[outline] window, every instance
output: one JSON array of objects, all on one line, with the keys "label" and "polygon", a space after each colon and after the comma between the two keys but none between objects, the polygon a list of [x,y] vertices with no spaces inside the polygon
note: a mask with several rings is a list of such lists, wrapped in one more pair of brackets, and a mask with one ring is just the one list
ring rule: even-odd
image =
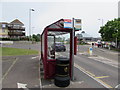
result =
[{"label": "window", "polygon": [[6,28],[6,24],[2,24],[2,28]]},{"label": "window", "polygon": [[70,40],[70,33],[64,33],[63,35],[63,32],[56,32],[48,31],[47,41],[48,49],[47,48],[48,52],[47,50],[48,59],[53,59],[63,56],[61,57],[65,57],[69,58],[70,56],[70,45],[67,41],[69,38]]},{"label": "window", "polygon": [[5,31],[6,30],[2,29],[2,32],[5,33]]},{"label": "window", "polygon": [[48,42],[47,41],[48,45],[48,52],[47,50],[48,59],[55,59],[55,50],[53,49],[55,49],[54,45],[55,41],[55,36],[53,35],[49,35],[47,36]]}]

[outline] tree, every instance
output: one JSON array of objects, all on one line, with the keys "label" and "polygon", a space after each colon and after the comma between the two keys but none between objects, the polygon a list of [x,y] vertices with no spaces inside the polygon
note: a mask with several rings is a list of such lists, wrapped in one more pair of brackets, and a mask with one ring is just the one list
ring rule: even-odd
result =
[{"label": "tree", "polygon": [[38,42],[39,40],[40,42],[40,34],[35,35],[34,33],[32,36],[33,40]]},{"label": "tree", "polygon": [[40,41],[41,39],[41,35],[39,34],[37,34],[37,41]]},{"label": "tree", "polygon": [[117,39],[117,41],[120,42],[120,18],[116,19],[109,21],[105,24],[106,25],[100,28],[99,33],[101,33],[101,36],[104,41],[116,41],[116,37]]}]

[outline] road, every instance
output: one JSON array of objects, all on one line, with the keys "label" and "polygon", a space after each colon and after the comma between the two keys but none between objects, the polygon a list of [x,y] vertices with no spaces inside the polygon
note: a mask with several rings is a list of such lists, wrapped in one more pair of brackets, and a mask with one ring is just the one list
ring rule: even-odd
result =
[{"label": "road", "polygon": [[[111,50],[101,48],[93,47],[93,54],[99,55],[99,56],[113,60],[118,61],[118,55],[119,53],[115,51],[109,51]],[[79,45],[78,48],[78,52],[83,53],[83,52],[86,53],[88,52],[89,47],[91,47],[91,45]]]},{"label": "road", "polygon": [[3,44],[2,47],[6,47],[17,48],[29,49],[29,48],[33,50],[37,50],[40,51],[40,46],[41,48],[40,43],[41,42],[34,43],[33,45],[30,41],[30,43],[28,42],[24,42],[20,41],[22,42],[18,41],[14,41],[13,44]]},{"label": "road", "polygon": [[[104,85],[105,87],[112,88],[117,87],[115,86],[119,85],[118,76],[118,55],[119,53],[114,51],[106,50],[107,49],[98,48],[94,47],[93,50],[93,55],[91,56],[89,55],[88,50],[88,48],[91,46],[87,45],[84,46],[80,45],[82,46],[78,46],[78,51],[77,55],[74,56],[75,66],[76,67],[78,67],[80,71],[81,70],[83,72],[84,72],[89,75],[94,79]],[[59,52],[59,55],[63,56],[67,56],[68,57],[67,53],[65,52]],[[67,52],[69,51],[68,49]],[[76,72],[75,74],[77,74]]]}]

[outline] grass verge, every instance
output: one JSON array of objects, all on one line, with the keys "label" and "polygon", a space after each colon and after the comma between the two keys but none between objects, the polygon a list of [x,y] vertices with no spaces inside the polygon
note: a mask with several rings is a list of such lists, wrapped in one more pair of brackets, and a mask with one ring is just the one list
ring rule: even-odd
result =
[{"label": "grass verge", "polygon": [[1,47],[0,46],[0,50],[2,50],[2,56],[11,56],[24,55],[33,55],[38,54],[38,51],[34,50],[23,49],[15,48]]}]

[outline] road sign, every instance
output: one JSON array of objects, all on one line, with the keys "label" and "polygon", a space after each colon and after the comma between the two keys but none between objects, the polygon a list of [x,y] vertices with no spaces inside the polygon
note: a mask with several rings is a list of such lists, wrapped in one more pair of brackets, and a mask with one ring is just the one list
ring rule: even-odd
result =
[{"label": "road sign", "polygon": [[64,28],[72,28],[72,20],[70,19],[64,19]]},{"label": "road sign", "polygon": [[76,31],[77,30],[81,30],[81,19],[75,19],[74,23],[75,22],[74,26]]},{"label": "road sign", "polygon": [[90,51],[92,51],[92,48],[90,46]]}]

